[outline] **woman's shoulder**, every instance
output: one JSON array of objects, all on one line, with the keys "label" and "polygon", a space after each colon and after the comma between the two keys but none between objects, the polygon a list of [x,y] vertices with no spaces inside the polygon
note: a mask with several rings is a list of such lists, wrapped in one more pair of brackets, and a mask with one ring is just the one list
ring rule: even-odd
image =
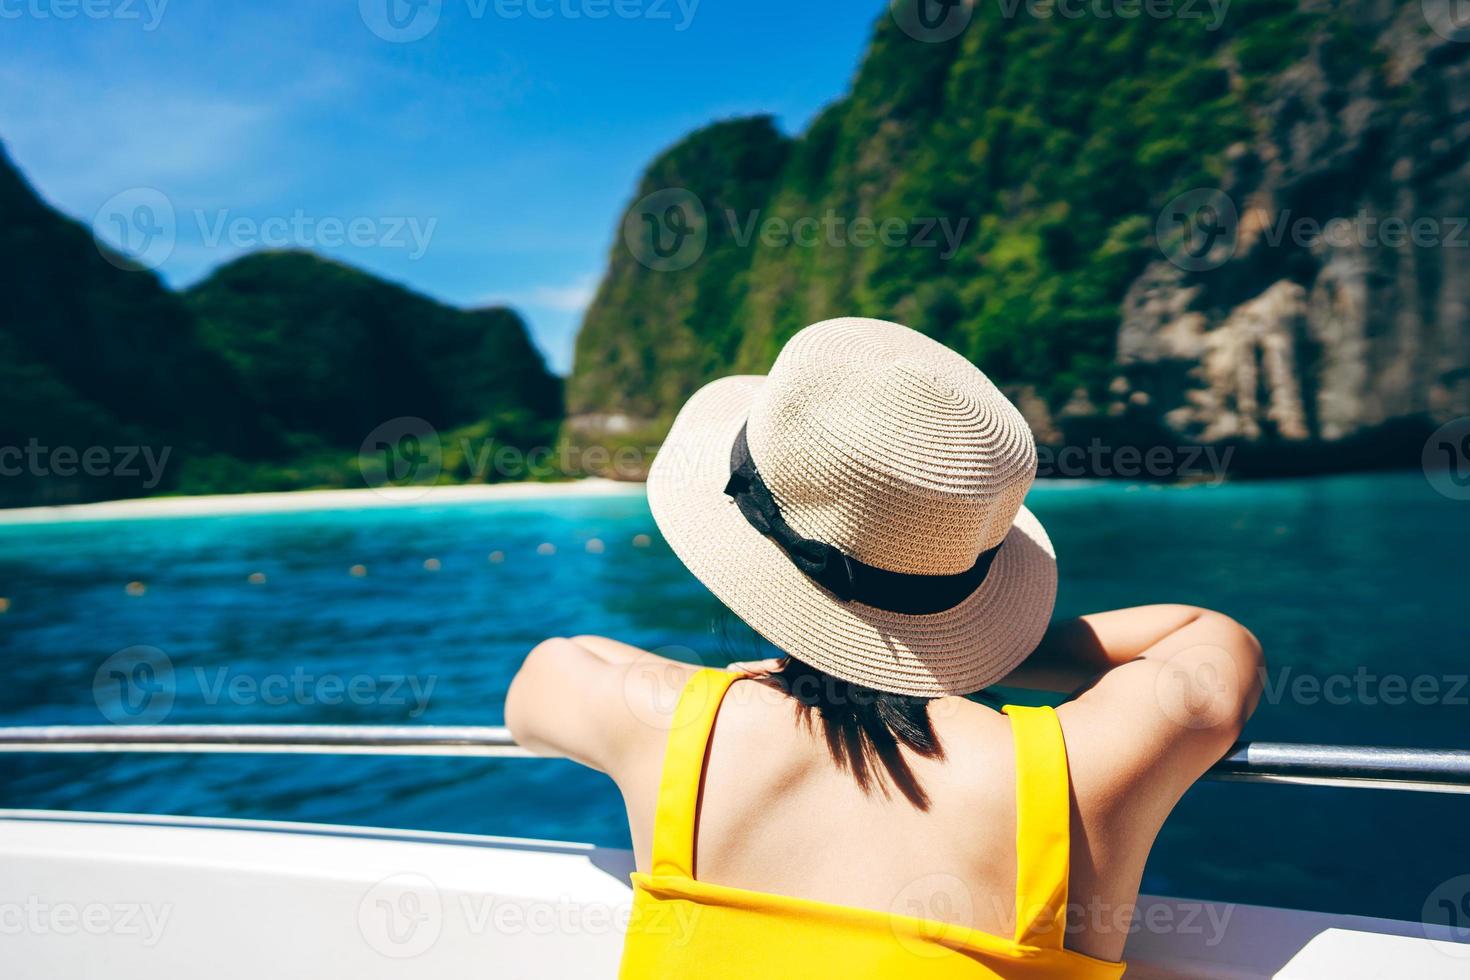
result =
[{"label": "woman's shoulder", "polygon": [[505,722],[519,743],[537,754],[566,756],[615,776],[629,759],[642,757],[666,739],[682,691],[700,668],[602,636],[551,637],[532,648],[513,680],[506,697]]},{"label": "woman's shoulder", "polygon": [[1087,688],[1057,709],[1065,736],[1074,790],[1080,805],[1093,804],[1122,819],[1136,821],[1152,814],[1160,824],[1184,792],[1237,741],[1261,691],[1261,648],[1254,635],[1224,614],[1201,611],[1183,628],[1177,630],[1139,656],[1106,672]]}]

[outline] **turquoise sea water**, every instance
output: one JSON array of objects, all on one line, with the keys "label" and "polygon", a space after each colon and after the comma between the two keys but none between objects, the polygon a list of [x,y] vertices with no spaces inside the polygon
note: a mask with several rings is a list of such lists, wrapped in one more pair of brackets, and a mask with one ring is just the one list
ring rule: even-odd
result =
[{"label": "turquoise sea water", "polygon": [[[500,724],[506,685],[521,656],[544,635],[595,632],[713,662],[722,657],[718,604],[684,571],[659,537],[640,493],[625,496],[320,513],[0,527],[0,594],[11,601],[0,621],[0,725],[97,724],[167,707],[166,722]],[[1441,747],[1470,747],[1465,559],[1470,553],[1470,504],[1441,498],[1417,473],[1185,488],[1068,483],[1037,487],[1028,502],[1046,524],[1060,554],[1062,613],[1155,601],[1194,602],[1226,610],[1256,630],[1271,659],[1267,695],[1246,735],[1254,739]],[[108,810],[315,821],[581,840],[627,846],[621,807],[612,784],[569,763],[508,760],[141,756],[0,756],[0,807]],[[1436,885],[1470,871],[1470,797],[1210,783],[1192,789],[1159,839],[1144,882],[1151,892],[1417,919]],[[119,702],[112,667],[134,677],[139,657],[156,671],[142,683],[172,701]],[[108,658],[141,644],[161,652]],[[141,597],[124,593],[135,579],[148,587]]]}]

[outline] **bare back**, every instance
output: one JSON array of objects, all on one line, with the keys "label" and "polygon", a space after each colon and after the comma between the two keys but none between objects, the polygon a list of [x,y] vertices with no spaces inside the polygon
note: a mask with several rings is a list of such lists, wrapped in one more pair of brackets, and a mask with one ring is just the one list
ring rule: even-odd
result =
[{"label": "bare back", "polygon": [[[708,883],[955,923],[1006,937],[1014,932],[1017,856],[1015,747],[1009,718],[988,707],[953,696],[930,701],[928,713],[944,754],[935,759],[898,749],[929,802],[921,808],[887,781],[866,789],[832,758],[818,715],[804,716],[797,701],[771,680],[741,679],[732,685],[716,718],[708,750],[697,825],[695,877]],[[1059,669],[1061,648],[1088,670],[1103,660],[1086,687],[1056,710],[1066,745],[1071,791],[1068,949],[1107,960],[1121,959],[1145,861],[1160,827],[1183,792],[1230,745],[1254,706],[1260,651],[1252,636],[1228,618],[1189,607],[1161,606],[1105,613],[1060,625],[1052,646],[1044,645],[1031,660],[1041,676]],[[637,865],[647,871],[665,745],[679,693],[696,669],[599,637],[543,643],[528,660],[507,698],[507,721],[518,739],[536,751],[566,755],[609,773],[624,796]],[[1236,680],[1203,692],[1189,684],[1199,678]]]},{"label": "bare back", "polygon": [[[935,760],[902,749],[906,763],[930,802],[926,810],[916,807],[883,776],[882,788],[865,790],[833,758],[823,737],[820,718],[800,713],[799,705],[769,681],[743,680],[733,685],[723,704],[711,740],[699,813],[696,874],[709,883],[957,923],[1000,935],[1010,935],[1015,929],[1016,849],[1016,772],[1010,722],[998,711],[963,699],[945,698],[931,703],[930,714],[946,756]],[[1130,828],[1129,840],[1088,840],[1101,832],[1073,797],[1071,894],[1092,897],[1104,908],[1127,910],[1136,900],[1144,859],[1157,829]],[[1112,916],[1093,916],[1092,924],[1079,917],[1069,930],[1067,947],[1109,960],[1120,956],[1125,935],[1107,935]],[[638,799],[626,799],[639,867],[644,870],[650,849],[657,784],[647,779],[635,789]],[[1106,870],[1094,867],[1090,855],[1097,852],[1115,856]]]}]

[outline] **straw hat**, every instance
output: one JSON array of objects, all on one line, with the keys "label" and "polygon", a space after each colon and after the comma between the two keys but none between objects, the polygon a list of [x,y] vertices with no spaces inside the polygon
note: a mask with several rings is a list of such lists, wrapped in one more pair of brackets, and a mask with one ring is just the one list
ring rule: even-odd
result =
[{"label": "straw hat", "polygon": [[706,385],[684,405],[651,469],[647,491],[654,518],[680,560],[732,611],[781,650],[834,676],[883,691],[930,697],[974,692],[1003,678],[1036,647],[1050,618],[1056,592],[1056,557],[1039,521],[1021,504],[1038,466],[1034,440],[1021,415],[977,367],[952,350],[902,325],[872,319],[842,318],[807,326],[786,344],[768,376],[733,376]]}]

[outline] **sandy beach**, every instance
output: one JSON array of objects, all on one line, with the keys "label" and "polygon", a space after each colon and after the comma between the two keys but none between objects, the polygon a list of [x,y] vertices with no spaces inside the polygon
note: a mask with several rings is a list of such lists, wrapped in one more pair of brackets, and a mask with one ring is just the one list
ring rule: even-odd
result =
[{"label": "sandy beach", "polygon": [[643,484],[593,478],[557,483],[522,483],[417,487],[398,487],[140,498],[56,506],[42,506],[0,510],[0,525],[40,524],[69,522],[236,515],[278,512],[298,512],[422,506],[500,500],[518,500],[631,495],[643,493]]}]

